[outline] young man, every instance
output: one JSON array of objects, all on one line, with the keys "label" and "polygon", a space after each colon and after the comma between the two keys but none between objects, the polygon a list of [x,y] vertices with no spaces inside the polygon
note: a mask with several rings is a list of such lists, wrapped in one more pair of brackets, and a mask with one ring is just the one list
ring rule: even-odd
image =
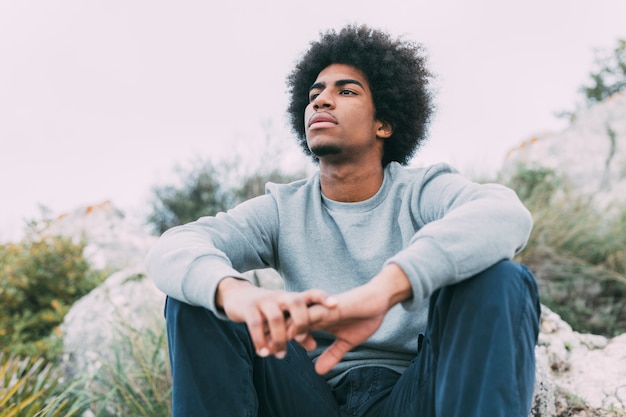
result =
[{"label": "young man", "polygon": [[[528,416],[532,396],[534,376],[534,348],[538,331],[539,305],[535,280],[526,268],[509,260],[525,245],[532,225],[531,216],[511,190],[497,184],[474,184],[446,165],[410,169],[405,166],[425,136],[432,107],[428,84],[429,76],[420,47],[366,27],[349,26],[338,32],[329,31],[310,47],[289,78],[291,124],[305,151],[319,164],[319,172],[311,178],[285,185],[268,184],[267,194],[248,201],[227,212],[167,231],[146,259],[149,273],[168,297],[166,314],[173,379],[173,416],[399,416]],[[254,287],[241,273],[246,270],[274,267],[284,279],[285,292]]]}]

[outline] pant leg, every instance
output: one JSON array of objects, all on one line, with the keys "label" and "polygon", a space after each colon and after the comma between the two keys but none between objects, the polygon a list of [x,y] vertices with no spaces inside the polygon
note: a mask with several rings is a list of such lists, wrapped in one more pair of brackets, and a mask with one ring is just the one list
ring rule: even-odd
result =
[{"label": "pant leg", "polygon": [[261,358],[256,355],[245,325],[219,319],[212,313],[204,308],[194,307],[171,298],[166,300],[166,316],[169,352],[173,379],[172,416],[250,417],[263,416],[284,417],[338,416],[337,406],[330,390],[324,379],[315,373],[312,363],[302,348],[293,342],[288,345],[287,356],[282,360],[274,358]]},{"label": "pant leg", "polygon": [[530,271],[522,265],[507,261],[503,261],[472,278],[436,291],[431,298],[428,324],[422,348],[416,359],[397,382],[389,397],[385,400],[383,416],[470,417],[487,416],[526,417],[530,410],[534,386],[535,364],[534,347],[538,336],[540,307],[536,283]]}]

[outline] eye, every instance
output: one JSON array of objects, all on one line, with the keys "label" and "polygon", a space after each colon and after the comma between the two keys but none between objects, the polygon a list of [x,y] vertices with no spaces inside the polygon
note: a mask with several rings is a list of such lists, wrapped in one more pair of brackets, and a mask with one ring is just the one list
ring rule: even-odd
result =
[{"label": "eye", "polygon": [[310,93],[309,96],[309,102],[313,102],[319,95],[319,93],[317,92],[313,93]]},{"label": "eye", "polygon": [[339,92],[340,95],[356,95],[358,94],[354,91],[348,89],[344,89]]}]

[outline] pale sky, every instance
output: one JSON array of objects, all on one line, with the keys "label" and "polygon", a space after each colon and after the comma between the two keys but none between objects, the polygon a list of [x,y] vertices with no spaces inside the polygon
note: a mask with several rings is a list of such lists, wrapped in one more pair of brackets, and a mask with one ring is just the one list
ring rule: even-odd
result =
[{"label": "pale sky", "polygon": [[348,23],[365,23],[421,43],[428,51],[431,70],[437,74],[437,114],[431,127],[429,142],[412,163],[416,166],[445,161],[472,175],[495,173],[508,150],[536,133],[564,129],[566,122],[553,116],[558,111],[572,109],[580,98],[576,90],[587,81],[593,58],[593,48],[614,49],[617,39],[626,37],[626,0],[533,0],[510,2],[499,0],[368,1],[300,2],[282,0],[221,2],[193,0],[166,1],[144,0],[0,0],[0,242],[18,238],[25,220],[38,217],[40,204],[59,214],[109,199],[131,217],[147,213],[151,186],[173,182],[173,168],[196,159],[217,158],[233,151],[259,153],[271,123],[270,134],[284,140],[285,152],[281,157],[297,159],[298,151],[285,124],[286,89],[284,81],[293,64],[322,29],[339,28]]}]

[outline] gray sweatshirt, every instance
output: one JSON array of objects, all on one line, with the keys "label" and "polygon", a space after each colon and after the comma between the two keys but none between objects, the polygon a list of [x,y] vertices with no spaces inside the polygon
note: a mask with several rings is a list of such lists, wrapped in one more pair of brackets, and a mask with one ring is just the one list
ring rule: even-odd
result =
[{"label": "gray sweatshirt", "polygon": [[[418,335],[425,331],[429,296],[438,289],[470,277],[503,259],[510,259],[526,244],[532,225],[532,217],[512,190],[497,184],[478,184],[470,181],[444,163],[425,168],[406,168],[392,161],[385,169],[383,185],[368,201],[345,203],[329,200],[321,193],[319,172],[309,179],[282,185],[268,183],[266,194],[243,203],[225,213],[173,228],[165,232],[147,256],[148,273],[160,289],[173,298],[208,309],[223,319],[227,319],[215,306],[216,288],[221,279],[229,276],[247,279],[241,273],[249,270],[272,267],[280,273],[289,292],[316,288],[338,293],[366,283],[388,263],[399,265],[410,279],[413,297],[390,310],[378,331],[364,343],[350,352],[326,377],[333,383],[348,369],[375,364],[402,372],[416,355]],[[313,360],[332,342],[333,336],[320,332],[315,334],[319,348],[310,354]]]}]

